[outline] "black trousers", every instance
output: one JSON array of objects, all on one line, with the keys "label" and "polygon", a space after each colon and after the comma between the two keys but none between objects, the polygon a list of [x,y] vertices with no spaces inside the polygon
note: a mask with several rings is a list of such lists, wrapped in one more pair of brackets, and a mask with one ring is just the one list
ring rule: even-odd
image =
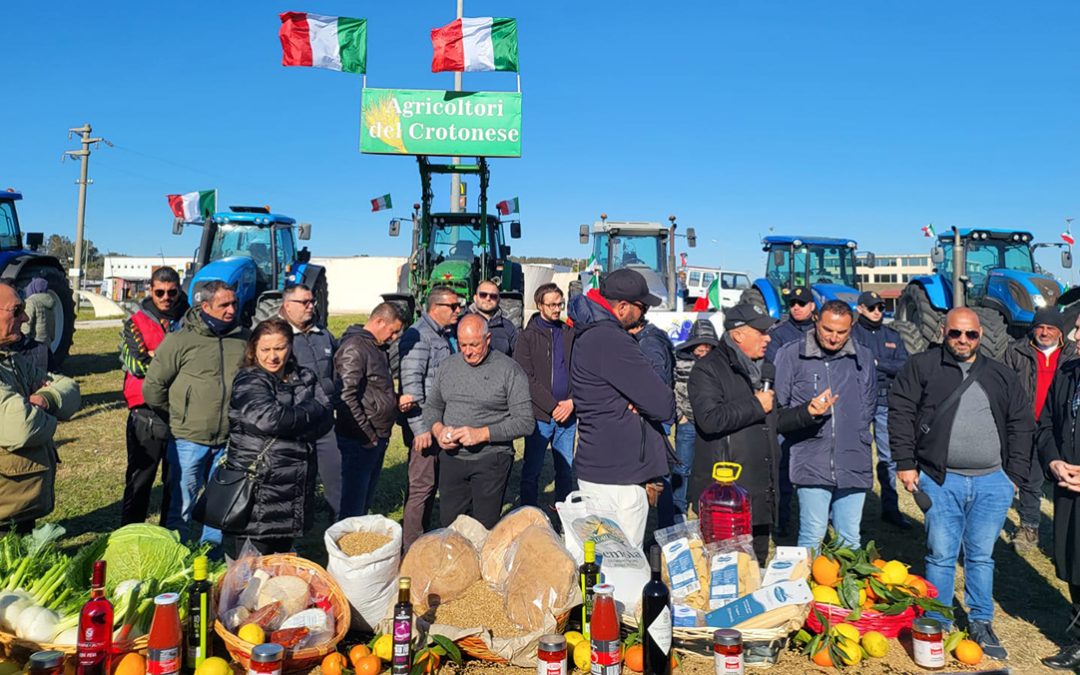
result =
[{"label": "black trousers", "polygon": [[292,537],[268,539],[248,539],[244,537],[236,537],[234,543],[234,548],[237,559],[240,557],[245,543],[249,541],[260,555],[267,555],[281,553],[287,553],[292,551],[294,541]]},{"label": "black trousers", "polygon": [[169,468],[166,459],[166,452],[170,436],[169,427],[158,415],[148,408],[140,407],[130,410],[126,428],[127,462],[121,517],[121,525],[144,522],[148,515],[151,491],[160,463],[163,485],[160,523],[164,526],[169,504],[168,476]]},{"label": "black trousers", "polygon": [[756,525],[752,526],[752,546],[759,565],[764,568],[767,562],[769,550],[771,530],[771,526],[767,524],[765,525]]},{"label": "black trousers", "polygon": [[440,457],[439,482],[439,498],[441,522],[447,528],[460,514],[470,515],[489,529],[493,528],[500,518],[514,458],[512,454],[504,452],[492,452],[481,457],[462,459],[454,454],[443,453]]},{"label": "black trousers", "polygon": [[1070,621],[1066,628],[1066,633],[1073,643],[1080,643],[1080,584],[1069,583],[1070,597],[1071,602],[1070,611]]}]

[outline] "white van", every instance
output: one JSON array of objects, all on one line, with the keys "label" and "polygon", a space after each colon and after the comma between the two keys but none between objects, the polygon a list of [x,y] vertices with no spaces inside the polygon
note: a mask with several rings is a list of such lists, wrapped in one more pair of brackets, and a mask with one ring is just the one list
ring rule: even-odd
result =
[{"label": "white van", "polygon": [[748,275],[742,272],[727,271],[714,268],[687,266],[685,270],[688,303],[692,303],[695,299],[706,296],[709,287],[718,276],[720,280],[719,286],[720,308],[723,309],[731,307],[738,303],[744,290],[751,288],[751,281]]}]

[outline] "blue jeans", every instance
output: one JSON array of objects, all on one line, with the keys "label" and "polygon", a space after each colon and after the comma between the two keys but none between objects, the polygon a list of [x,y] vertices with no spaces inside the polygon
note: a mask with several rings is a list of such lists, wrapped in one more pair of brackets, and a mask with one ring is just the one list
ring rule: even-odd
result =
[{"label": "blue jeans", "polygon": [[[1014,497],[1014,486],[1004,472],[1000,470],[988,475],[972,477],[946,472],[944,484],[940,486],[926,474],[919,474],[919,489],[932,499],[932,507],[924,514],[927,537],[926,578],[939,590],[939,601],[950,606],[954,597],[956,565],[961,547],[964,551],[965,599],[970,620],[992,621],[994,608],[992,598],[994,565],[993,550]],[[952,622],[931,611],[928,615],[949,626]]]},{"label": "blue jeans", "polygon": [[[205,484],[211,471],[225,451],[225,446],[208,446],[181,439],[173,439],[169,444],[167,451],[167,460],[170,466],[168,489],[170,493],[169,512],[166,518],[166,527],[177,531],[184,542],[191,537],[191,515],[196,497]],[[222,532],[218,530],[204,525],[200,541],[219,545],[222,541]]]},{"label": "blue jeans", "polygon": [[865,489],[796,486],[799,503],[799,513],[800,523],[797,546],[818,549],[826,534],[830,519],[838,537],[852,547],[857,548],[861,545],[860,528],[866,493]]},{"label": "blue jeans", "polygon": [[887,425],[888,407],[879,403],[876,407],[873,426],[877,458],[876,471],[881,490],[881,506],[883,515],[900,515],[896,485],[897,480],[895,460],[892,460]]},{"label": "blue jeans", "polygon": [[[670,473],[662,479],[664,487],[657,501],[657,527],[661,529],[673,526],[677,522],[685,522],[687,507],[687,490],[694,452],[695,426],[690,423],[676,425],[675,451],[678,461],[670,467]],[[669,431],[669,426],[665,424],[665,429]]]},{"label": "blue jeans", "polygon": [[567,495],[576,488],[573,470],[574,445],[577,426],[576,416],[572,415],[566,422],[559,424],[552,419],[546,422],[537,420],[535,431],[525,438],[523,462],[519,495],[521,505],[537,506],[539,501],[539,482],[549,444],[552,450],[555,478],[555,500],[559,502],[564,501]]},{"label": "blue jeans", "polygon": [[372,447],[363,447],[358,439],[344,437],[339,435],[336,440],[341,453],[342,485],[340,519],[366,515],[374,498],[375,488],[382,470],[384,458],[390,439],[381,439]]}]

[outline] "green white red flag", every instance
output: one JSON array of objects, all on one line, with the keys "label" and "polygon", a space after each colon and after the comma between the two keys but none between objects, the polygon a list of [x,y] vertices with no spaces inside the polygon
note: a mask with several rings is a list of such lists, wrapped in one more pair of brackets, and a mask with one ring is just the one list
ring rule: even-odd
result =
[{"label": "green white red flag", "polygon": [[283,66],[300,66],[315,67],[360,74],[366,73],[366,19],[328,16],[299,12],[285,12],[280,14],[281,24],[279,32],[283,53],[282,62]]},{"label": "green white red flag", "polygon": [[371,200],[372,212],[380,211],[392,208],[392,203],[391,196],[389,193]]},{"label": "green white red flag", "polygon": [[720,307],[719,286],[719,274],[712,281],[707,289],[706,296],[708,303],[708,309],[717,309]]},{"label": "green white red flag", "polygon": [[182,194],[173,194],[167,195],[169,205],[175,217],[181,219],[187,223],[200,223],[211,217],[216,210],[216,190],[209,190]]},{"label": "green white red flag", "polygon": [[501,215],[508,215],[512,213],[519,213],[519,202],[517,197],[511,199],[498,202],[497,207],[498,210]]},{"label": "green white red flag", "polygon": [[591,255],[586,264],[586,270],[591,272],[590,284],[590,288],[599,290],[600,284],[600,275],[601,269],[595,255],[596,254]]},{"label": "green white red flag", "polygon": [[445,72],[518,71],[517,27],[515,19],[498,17],[479,17],[475,18],[460,18],[443,27],[432,29],[431,34],[433,50],[432,72]]},{"label": "green white red flag", "polygon": [[932,224],[927,224],[921,228],[922,231],[925,237],[934,238],[936,234]]}]

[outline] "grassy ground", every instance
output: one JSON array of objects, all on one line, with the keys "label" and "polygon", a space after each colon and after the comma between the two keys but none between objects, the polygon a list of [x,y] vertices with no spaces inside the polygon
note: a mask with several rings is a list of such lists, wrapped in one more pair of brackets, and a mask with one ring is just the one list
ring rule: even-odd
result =
[{"label": "grassy ground", "polygon": [[[68,529],[68,544],[75,545],[118,527],[126,459],[124,433],[127,412],[120,393],[122,381],[117,352],[118,328],[80,330],[64,371],[80,381],[84,406],[74,419],[59,426],[56,437],[62,462],[58,471],[57,508],[49,519]],[[998,541],[995,594],[998,610],[994,626],[1011,654],[1009,664],[1016,673],[1049,672],[1038,663],[1038,657],[1052,653],[1065,641],[1064,630],[1068,620],[1065,585],[1055,578],[1050,560],[1042,551],[1020,558],[1003,539]],[[875,493],[867,498],[862,537],[876,540],[886,555],[911,563],[913,573],[924,573],[925,544],[920,529],[904,533],[879,521],[879,502]],[[396,432],[388,451],[384,471],[376,493],[374,511],[396,519],[401,516],[406,476],[405,450]],[[321,533],[329,524],[328,510],[320,508],[313,532],[297,545],[300,553],[314,560],[326,562]],[[860,665],[860,672],[875,673],[919,672],[894,642],[890,660]],[[798,673],[811,669],[804,658],[787,652],[773,672]],[[901,494],[901,507],[914,521],[921,522],[921,514],[908,495]],[[331,328],[339,336],[350,323],[362,321],[362,317],[332,317]],[[704,660],[689,659],[681,671],[704,674],[712,665]],[[1044,500],[1043,551],[1049,550],[1050,517],[1049,504]],[[516,463],[508,499],[515,502],[520,463]],[[1015,511],[1011,511],[1005,532],[1011,535],[1018,523]],[[151,509],[157,509],[161,485],[156,487]],[[551,500],[550,472],[547,474],[545,499]],[[962,584],[958,582],[957,592],[962,598]],[[468,670],[481,670],[475,665]]]}]

